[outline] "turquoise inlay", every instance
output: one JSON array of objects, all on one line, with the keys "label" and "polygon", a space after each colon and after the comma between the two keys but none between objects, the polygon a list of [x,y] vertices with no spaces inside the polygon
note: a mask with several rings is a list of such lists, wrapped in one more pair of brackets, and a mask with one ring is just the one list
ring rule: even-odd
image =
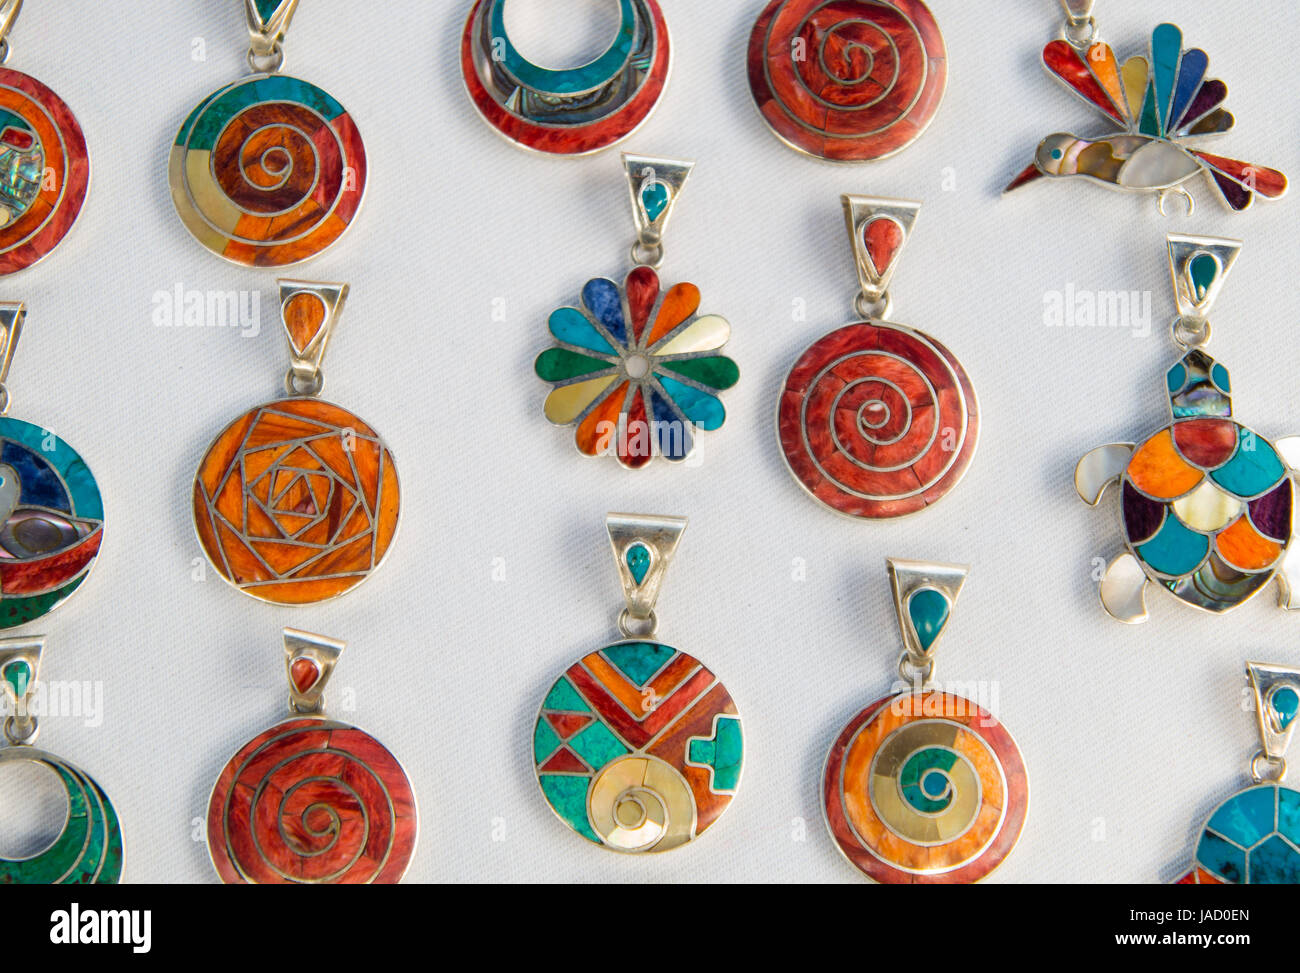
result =
[{"label": "turquoise inlay", "polygon": [[670,193],[668,187],[661,182],[653,181],[645,185],[641,191],[641,201],[651,222],[655,222],[668,206],[670,199]]},{"label": "turquoise inlay", "polygon": [[1246,851],[1236,847],[1210,831],[1206,831],[1202,835],[1196,853],[1196,862],[1218,877],[1230,883],[1239,884],[1244,881],[1246,872]]},{"label": "turquoise inlay", "polygon": [[724,406],[717,397],[669,378],[661,372],[656,372],[656,378],[669,396],[690,422],[702,429],[710,431],[718,429],[724,424],[726,415]]},{"label": "turquoise inlay", "polygon": [[589,766],[598,769],[629,752],[627,747],[622,744],[609,728],[599,721],[595,721],[568,741],[569,746],[583,758]]},{"label": "turquoise inlay", "polygon": [[929,814],[938,813],[946,809],[951,803],[953,796],[948,774],[959,759],[957,754],[945,747],[928,747],[911,754],[899,772],[899,787],[907,803],[920,812]]},{"label": "turquoise inlay", "polygon": [[1212,380],[1219,389],[1225,393],[1231,393],[1231,385],[1229,372],[1223,365],[1216,363],[1211,372]]},{"label": "turquoise inlay", "polygon": [[1159,137],[1161,133],[1159,122],[1157,118],[1155,102],[1155,93],[1153,85],[1149,84],[1147,90],[1140,118],[1140,125],[1139,130],[1141,134]]},{"label": "turquoise inlay", "polygon": [[1208,55],[1201,49],[1192,49],[1183,53],[1177,84],[1175,88],[1172,105],[1166,124],[1166,131],[1173,131],[1178,127],[1183,115],[1203,81],[1208,64]]},{"label": "turquoise inlay", "polygon": [[285,0],[254,0],[255,6],[259,15],[264,23],[269,21],[284,1]]},{"label": "turquoise inlay", "polygon": [[1163,526],[1152,539],[1137,547],[1137,552],[1143,560],[1157,571],[1167,575],[1178,576],[1186,574],[1196,569],[1204,559],[1209,550],[1209,539],[1205,535],[1197,533],[1186,527],[1175,517],[1166,517]]},{"label": "turquoise inlay", "polygon": [[549,320],[549,328],[554,337],[562,342],[602,354],[617,355],[617,351],[582,312],[575,308],[565,307],[553,312]]},{"label": "turquoise inlay", "polygon": [[271,75],[237,82],[213,94],[192,112],[178,134],[176,145],[184,145],[193,150],[211,150],[230,119],[252,104],[264,102],[292,102],[313,110],[324,118],[327,123],[346,113],[343,106],[320,88],[299,79],[281,75]]},{"label": "turquoise inlay", "polygon": [[0,438],[10,439],[32,450],[60,475],[68,491],[77,517],[92,520],[103,520],[103,501],[95,480],[79,454],[64,441],[38,425],[7,417],[0,417]]},{"label": "turquoise inlay", "polygon": [[[0,109],[0,131],[7,127],[11,127],[34,134],[36,134],[26,119],[6,109]],[[39,138],[37,142],[39,145]]]},{"label": "turquoise inlay", "polygon": [[501,67],[524,86],[545,94],[568,95],[590,91],[605,84],[623,71],[634,51],[637,17],[630,0],[620,0],[621,22],[619,30],[610,48],[604,53],[586,65],[570,69],[555,70],[543,68],[533,64],[523,57],[510,41],[504,22],[505,0],[493,0],[490,15],[493,41],[500,41],[503,52]]},{"label": "turquoise inlay", "polygon": [[1249,879],[1251,884],[1295,884],[1300,882],[1300,853],[1279,835],[1274,835],[1249,852]]},{"label": "turquoise inlay", "polygon": [[651,557],[649,549],[643,544],[638,543],[629,548],[626,554],[625,559],[633,578],[638,586],[643,583],[651,564]]},{"label": "turquoise inlay", "polygon": [[0,677],[12,688],[16,699],[22,700],[25,695],[30,684],[31,674],[31,667],[25,660],[17,659],[8,663],[0,673]]},{"label": "turquoise inlay", "polygon": [[1166,128],[1163,123],[1169,116],[1177,74],[1182,41],[1181,30],[1174,24],[1161,24],[1154,30],[1152,38],[1152,65],[1153,81],[1158,101],[1157,116],[1160,123],[1160,134],[1165,134]]},{"label": "turquoise inlay", "polygon": [[1278,787],[1277,826],[1278,832],[1296,844],[1300,845],[1300,792],[1284,787]]},{"label": "turquoise inlay", "polygon": [[1213,255],[1206,253],[1201,253],[1193,257],[1188,266],[1188,273],[1193,285],[1197,300],[1203,299],[1217,277],[1220,269],[1218,261]]},{"label": "turquoise inlay", "polygon": [[1239,443],[1235,454],[1225,465],[1209,474],[1219,486],[1238,497],[1248,498],[1263,494],[1276,485],[1287,473],[1287,469],[1268,442],[1245,428],[1240,428],[1239,433]]},{"label": "turquoise inlay", "polygon": [[1242,791],[1224,804],[1208,822],[1207,829],[1244,848],[1249,848],[1275,830],[1275,788],[1269,784]]},{"label": "turquoise inlay", "polygon": [[549,692],[543,704],[543,709],[564,712],[590,712],[590,707],[571,684],[566,677],[561,677],[553,686]]},{"label": "turquoise inlay", "polygon": [[743,743],[739,719],[731,717],[718,717],[713,738],[692,738],[688,744],[687,763],[711,768],[712,772],[710,789],[715,793],[735,791],[738,785],[743,761]]},{"label": "turquoise inlay", "polygon": [[561,746],[562,742],[545,718],[539,718],[535,726],[533,746],[534,750],[534,763],[540,765]]},{"label": "turquoise inlay", "polygon": [[1291,725],[1300,710],[1300,695],[1292,688],[1288,686],[1283,686],[1273,691],[1270,701],[1276,719],[1280,728],[1284,730]]},{"label": "turquoise inlay", "polygon": [[589,779],[581,776],[543,774],[539,779],[545,797],[555,811],[577,832],[594,843],[601,844],[600,839],[591,827],[587,816],[586,801]]},{"label": "turquoise inlay", "polygon": [[638,687],[645,685],[676,653],[675,648],[657,643],[645,642],[634,642],[607,646],[601,653]]},{"label": "turquoise inlay", "polygon": [[909,597],[907,606],[909,618],[923,649],[928,650],[934,643],[942,631],[950,615],[951,607],[947,597],[935,589],[924,588],[916,591]]},{"label": "turquoise inlay", "polygon": [[1187,381],[1187,368],[1180,362],[1172,367],[1167,374],[1167,384],[1170,395],[1175,394],[1183,389]]}]

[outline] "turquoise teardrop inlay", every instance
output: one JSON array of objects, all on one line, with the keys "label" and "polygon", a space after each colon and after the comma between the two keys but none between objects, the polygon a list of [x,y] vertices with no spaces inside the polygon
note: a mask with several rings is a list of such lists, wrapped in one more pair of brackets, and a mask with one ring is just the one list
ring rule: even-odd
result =
[{"label": "turquoise teardrop inlay", "polygon": [[1283,686],[1273,692],[1270,703],[1280,729],[1285,730],[1293,723],[1300,710],[1300,694],[1290,687]]},{"label": "turquoise teardrop inlay", "polygon": [[923,650],[928,650],[939,636],[948,619],[951,607],[947,597],[935,589],[922,589],[913,593],[908,600],[908,615]]},{"label": "turquoise teardrop inlay", "polygon": [[638,543],[629,548],[625,556],[626,562],[635,582],[638,586],[642,584],[648,572],[651,562],[651,554],[646,546]]},{"label": "turquoise teardrop inlay", "polygon": [[1199,253],[1190,260],[1188,268],[1188,272],[1198,301],[1203,300],[1219,273],[1219,263],[1215,257],[1207,253]]},{"label": "turquoise teardrop inlay", "polygon": [[31,669],[28,663],[20,659],[11,661],[4,669],[2,674],[3,680],[11,686],[17,699],[21,700],[26,694],[31,678]]},{"label": "turquoise teardrop inlay", "polygon": [[641,201],[649,219],[652,223],[660,217],[667,207],[670,199],[670,194],[667,186],[660,182],[650,182],[641,189]]}]

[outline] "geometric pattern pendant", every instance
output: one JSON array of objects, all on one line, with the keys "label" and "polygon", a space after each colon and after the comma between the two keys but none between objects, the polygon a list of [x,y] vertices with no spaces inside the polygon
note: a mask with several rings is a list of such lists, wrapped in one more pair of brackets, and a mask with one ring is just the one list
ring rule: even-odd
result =
[{"label": "geometric pattern pendant", "polygon": [[522,148],[550,154],[575,156],[601,151],[629,137],[649,118],[666,88],[671,62],[669,34],[658,0],[619,0],[620,26],[610,48],[586,65],[567,69],[548,69],[529,62],[511,43],[505,23],[506,0],[477,0],[469,15],[463,33],[461,55],[463,82],[474,106],[492,129]]},{"label": "geometric pattern pendant", "polygon": [[208,850],[219,877],[226,884],[393,884],[400,881],[413,857],[418,835],[418,814],[412,785],[399,762],[377,739],[355,727],[329,719],[325,714],[323,691],[345,643],[317,635],[285,628],[285,669],[290,691],[290,716],[249,741],[227,763],[215,783],[207,809]]},{"label": "geometric pattern pendant", "polygon": [[284,57],[280,44],[298,0],[246,0],[253,43],[248,60],[259,73],[227,85],[203,99],[181,126],[170,152],[169,177],[173,202],[188,231],[208,250],[244,266],[282,267],[309,259],[333,244],[350,225],[361,205],[367,180],[367,160],[360,134],[345,108],[327,93],[308,82],[277,73]]},{"label": "geometric pattern pendant", "polygon": [[857,714],[837,736],[828,753],[822,777],[823,806],[828,830],[843,856],[870,879],[887,884],[955,884],[976,882],[990,873],[1011,853],[1021,834],[1028,810],[1028,779],[1019,749],[1000,721],[972,700],[927,687],[935,672],[933,654],[967,574],[966,567],[892,560],[888,564],[897,615],[906,647],[899,666],[900,674],[916,687],[875,701]]},{"label": "geometric pattern pendant", "polygon": [[1140,443],[1113,443],[1092,450],[1078,462],[1075,478],[1076,491],[1088,504],[1097,505],[1110,485],[1118,485],[1124,551],[1110,562],[1099,586],[1105,609],[1119,621],[1135,623],[1147,620],[1146,591],[1151,584],[1163,588],[1191,607],[1219,615],[1240,606],[1277,578],[1281,607],[1300,610],[1299,564],[1292,553],[1296,467],[1300,460],[1300,437],[1270,442],[1234,419],[1229,371],[1204,351],[1210,335],[1208,314],[1241,249],[1240,241],[1170,234],[1168,238],[1169,260],[1179,312],[1173,336],[1185,353],[1166,374],[1172,421]]},{"label": "geometric pattern pendant", "polygon": [[914,142],[932,122],[944,95],[948,73],[945,43],[935,19],[922,0],[772,0],[760,15],[751,35],[748,53],[748,70],[751,93],[761,116],[780,140],[797,151],[825,160],[841,162],[871,161],[895,154]]},{"label": "geometric pattern pendant", "polygon": [[397,529],[401,493],[392,453],[373,428],[351,412],[317,397],[324,383],[320,365],[330,336],[346,300],[348,285],[280,281],[281,308],[293,362],[286,384],[291,396],[258,406],[236,419],[215,439],[198,466],[193,495],[195,525],[202,548],[218,574],[244,593],[270,603],[292,605],[319,602],[349,591],[371,574],[385,558]]},{"label": "geometric pattern pendant", "polygon": [[618,623],[625,639],[588,654],[569,667],[546,692],[533,732],[533,760],[541,792],[554,813],[573,831],[602,848],[625,853],[658,853],[686,845],[714,824],[729,805],[738,788],[743,760],[741,721],[732,698],[717,677],[696,658],[654,639],[657,624],[653,608],[663,576],[686,524],[685,519],[613,514],[607,520],[613,552],[628,603]]},{"label": "geometric pattern pendant", "polygon": [[822,337],[801,354],[787,376],[778,401],[777,430],[783,456],[795,480],[818,502],[838,513],[865,519],[893,519],[926,509],[954,488],[967,471],[979,440],[979,407],[971,380],[954,354],[936,339],[920,331],[887,321],[891,305],[887,289],[921,204],[898,200],[843,196],[843,205],[862,287],[855,307],[863,319]]}]

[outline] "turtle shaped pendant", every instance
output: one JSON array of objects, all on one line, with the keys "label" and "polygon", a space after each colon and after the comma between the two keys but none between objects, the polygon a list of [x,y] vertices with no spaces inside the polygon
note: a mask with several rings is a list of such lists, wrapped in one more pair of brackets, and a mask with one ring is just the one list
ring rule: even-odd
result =
[{"label": "turtle shaped pendant", "polygon": [[1239,606],[1277,578],[1281,607],[1300,610],[1300,587],[1291,582],[1300,565],[1292,553],[1294,479],[1300,458],[1300,436],[1270,442],[1233,418],[1229,372],[1203,349],[1211,334],[1207,315],[1242,246],[1238,241],[1170,234],[1168,248],[1179,314],[1174,323],[1174,337],[1186,353],[1166,374],[1173,421],[1140,443],[1109,444],[1092,450],[1076,465],[1075,486],[1083,500],[1096,506],[1109,485],[1118,484],[1125,551],[1109,563],[1099,584],[1102,603],[1112,616],[1129,624],[1147,620],[1145,593],[1150,582],[1166,588],[1186,604],[1218,615]]}]

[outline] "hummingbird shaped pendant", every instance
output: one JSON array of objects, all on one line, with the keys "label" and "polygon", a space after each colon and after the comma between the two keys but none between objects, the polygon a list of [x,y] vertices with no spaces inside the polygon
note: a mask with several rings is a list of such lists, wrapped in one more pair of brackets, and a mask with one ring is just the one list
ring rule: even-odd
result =
[{"label": "hummingbird shaped pendant", "polygon": [[1111,131],[1088,139],[1064,132],[1049,135],[1039,144],[1033,162],[1006,187],[1008,192],[1044,177],[1082,176],[1117,190],[1157,193],[1162,214],[1169,195],[1183,196],[1190,216],[1195,202],[1186,185],[1203,171],[1209,176],[1232,211],[1248,209],[1257,194],[1272,199],[1284,195],[1288,180],[1281,171],[1228,158],[1195,148],[1203,139],[1229,133],[1236,120],[1223,106],[1228,95],[1225,83],[1207,76],[1208,56],[1201,48],[1182,49],[1183,34],[1174,23],[1156,26],[1147,55],[1135,54],[1121,64],[1110,46],[1098,40],[1091,0],[1061,0],[1069,17],[1062,36],[1046,45],[1042,56],[1045,69],[1106,117]]}]

